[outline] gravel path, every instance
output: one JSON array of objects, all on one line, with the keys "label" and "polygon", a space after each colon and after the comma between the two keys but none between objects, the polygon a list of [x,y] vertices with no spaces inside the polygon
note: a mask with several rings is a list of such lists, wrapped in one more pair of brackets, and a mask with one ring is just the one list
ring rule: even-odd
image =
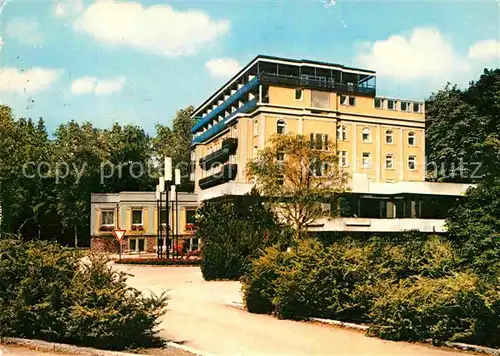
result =
[{"label": "gravel path", "polygon": [[134,275],[129,280],[129,284],[145,292],[160,293],[167,290],[170,296],[169,309],[161,324],[161,335],[174,341],[214,354],[223,356],[248,355],[282,355],[286,356],[303,355],[348,355],[419,356],[423,355],[436,356],[464,355],[459,352],[417,344],[387,341],[375,338],[366,337],[361,333],[323,325],[285,320],[279,320],[271,316],[253,314],[227,306],[227,302],[241,300],[239,282],[205,282],[202,278],[200,269],[196,267],[165,267],[123,266],[114,265],[116,269],[124,270]]}]

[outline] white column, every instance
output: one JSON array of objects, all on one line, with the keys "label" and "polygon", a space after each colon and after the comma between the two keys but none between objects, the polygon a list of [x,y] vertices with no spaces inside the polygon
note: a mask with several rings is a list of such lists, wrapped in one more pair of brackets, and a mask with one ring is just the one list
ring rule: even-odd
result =
[{"label": "white column", "polygon": [[377,164],[376,169],[377,182],[381,182],[381,132],[381,128],[379,124],[376,128],[375,133],[376,131],[376,138],[375,136],[376,142],[376,160]]},{"label": "white column", "polygon": [[357,172],[358,155],[357,150],[357,125],[355,122],[352,126],[353,128],[353,132],[351,133],[351,137],[347,137],[352,141],[352,172],[355,173]]},{"label": "white column", "polygon": [[403,181],[404,179],[404,168],[405,170],[404,161],[405,154],[404,137],[404,133],[403,128],[400,128],[400,149],[399,151],[401,156],[400,157],[400,181]]}]

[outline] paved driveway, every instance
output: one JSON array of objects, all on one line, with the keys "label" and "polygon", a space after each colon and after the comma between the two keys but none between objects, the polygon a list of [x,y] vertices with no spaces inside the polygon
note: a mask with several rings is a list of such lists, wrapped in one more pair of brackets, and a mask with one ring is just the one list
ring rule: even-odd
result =
[{"label": "paved driveway", "polygon": [[191,267],[132,267],[114,265],[120,269],[135,275],[129,279],[129,284],[143,291],[151,291],[157,293],[168,289],[170,294],[169,310],[161,323],[162,335],[167,338],[213,354],[233,356],[238,355],[371,355],[421,355],[440,356],[464,355],[461,353],[402,342],[397,343],[366,337],[360,333],[323,325],[277,319],[270,316],[253,314],[227,306],[225,302],[241,300],[239,282],[204,282],[199,268]]}]

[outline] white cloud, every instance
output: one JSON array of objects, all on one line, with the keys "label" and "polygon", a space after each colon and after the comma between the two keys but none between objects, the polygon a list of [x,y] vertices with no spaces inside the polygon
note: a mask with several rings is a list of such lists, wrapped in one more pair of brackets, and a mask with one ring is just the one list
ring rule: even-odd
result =
[{"label": "white cloud", "polygon": [[121,91],[126,81],[124,77],[109,79],[100,79],[93,77],[83,77],[77,79],[72,82],[71,87],[71,92],[76,95],[80,95],[94,93],[97,95],[109,95]]},{"label": "white cloud", "polygon": [[228,78],[236,74],[241,67],[240,63],[236,60],[231,58],[219,58],[213,59],[208,61],[205,66],[209,71],[212,76]]},{"label": "white cloud", "polygon": [[33,68],[25,71],[21,71],[16,68],[0,68],[0,92],[5,93],[5,92],[22,93],[34,93],[46,89],[60,77],[61,71],[62,70],[41,68]]},{"label": "white cloud", "polygon": [[469,64],[455,52],[451,43],[435,28],[414,28],[409,36],[393,35],[387,39],[365,44],[365,50],[361,51],[355,60],[357,64],[366,68],[375,69],[379,75],[403,82],[409,82],[421,78],[425,78],[431,81],[440,81],[469,71]]},{"label": "white cloud", "polygon": [[62,0],[56,2],[54,8],[54,13],[56,17],[63,18],[75,15],[81,13],[83,10],[83,1],[81,0]]},{"label": "white cloud", "polygon": [[477,41],[474,45],[470,47],[468,54],[468,58],[475,60],[491,60],[495,59],[500,60],[500,41],[496,40],[485,40],[481,41]]},{"label": "white cloud", "polygon": [[132,2],[116,2],[112,1],[98,1],[89,6],[74,24],[74,30],[89,34],[97,40],[107,44],[126,46],[142,51],[168,56],[181,56],[194,54],[198,48],[211,42],[220,36],[229,32],[230,24],[228,20],[216,21],[201,11],[177,11],[166,5],[156,5],[145,7],[138,3]]},{"label": "white cloud", "polygon": [[22,18],[18,18],[10,21],[6,24],[5,33],[10,37],[30,46],[40,45],[43,41],[43,37],[40,31],[39,24],[35,21]]}]

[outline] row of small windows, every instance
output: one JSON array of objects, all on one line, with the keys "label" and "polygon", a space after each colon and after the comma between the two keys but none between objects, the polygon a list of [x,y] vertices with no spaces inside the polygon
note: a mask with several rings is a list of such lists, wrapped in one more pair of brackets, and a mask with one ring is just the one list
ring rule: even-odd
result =
[{"label": "row of small windows", "polygon": [[[367,152],[362,152],[362,168],[367,169],[372,168],[372,157],[371,153]],[[348,155],[347,151],[343,150],[338,152],[339,162],[340,166],[344,167],[348,167]],[[385,169],[394,169],[394,154],[388,154],[385,158]],[[416,170],[416,155],[409,155],[407,163],[409,170]]]},{"label": "row of small windows", "polygon": [[394,99],[374,98],[374,104],[375,108],[393,110],[398,110],[407,112],[411,112],[420,113],[422,109],[421,103],[415,102],[403,101],[399,101]]},{"label": "row of small windows", "polygon": [[[347,141],[348,138],[347,133],[347,127],[344,125],[338,125],[337,128],[337,140],[342,141]],[[368,143],[372,142],[371,135],[371,130],[368,128],[363,128],[362,133],[362,141]],[[394,131],[389,129],[385,133],[385,142],[388,144],[394,144]],[[416,146],[416,136],[415,132],[409,132],[407,136],[409,146]]]}]

